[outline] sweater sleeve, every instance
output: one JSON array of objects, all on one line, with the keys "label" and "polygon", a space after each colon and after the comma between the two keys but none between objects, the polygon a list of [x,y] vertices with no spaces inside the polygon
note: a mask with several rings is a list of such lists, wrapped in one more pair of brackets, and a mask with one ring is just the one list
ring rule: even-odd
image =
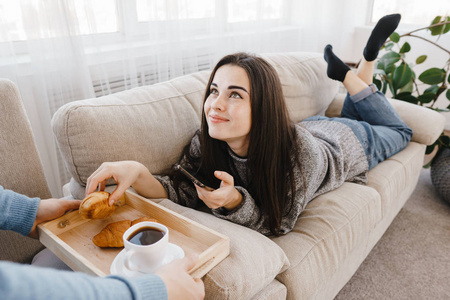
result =
[{"label": "sweater sleeve", "polygon": [[[195,208],[201,200],[198,197],[198,195],[194,185],[191,181],[183,176],[181,176],[182,180],[176,186],[172,179],[168,176],[155,175],[154,177],[162,184],[166,191],[170,200],[178,204],[189,207]],[[190,156],[193,158],[200,158],[201,154],[200,147],[199,134],[198,130],[191,141],[189,148]],[[196,162],[189,159],[188,157],[184,156],[179,163],[185,168],[189,170],[193,170],[198,168],[198,161]]]},{"label": "sweater sleeve", "polygon": [[167,291],[164,283],[159,276],[152,274],[145,275],[140,277],[127,279],[119,276],[95,277],[82,273],[44,268],[8,262],[0,262],[0,294],[3,299],[72,299],[99,300],[106,299],[110,300],[117,299],[167,299]]},{"label": "sweater sleeve", "polygon": [[176,189],[173,182],[169,176],[163,176],[155,175],[154,177],[161,183],[167,192],[169,199],[174,202],[181,205],[189,207],[194,208],[196,207],[200,200],[197,193],[193,183],[188,180],[180,182],[180,183]]},{"label": "sweater sleeve", "polygon": [[270,230],[265,224],[265,217],[261,212],[255,201],[248,191],[244,188],[239,186],[234,187],[241,193],[243,197],[242,201],[237,207],[230,211],[222,207],[217,209],[213,209],[212,211],[215,216],[241,225],[257,231],[263,234],[268,235],[270,234]]},{"label": "sweater sleeve", "polygon": [[9,190],[7,190],[0,186],[0,230],[11,230],[19,233],[25,236],[29,234],[35,220],[40,200],[39,198],[31,198]]}]

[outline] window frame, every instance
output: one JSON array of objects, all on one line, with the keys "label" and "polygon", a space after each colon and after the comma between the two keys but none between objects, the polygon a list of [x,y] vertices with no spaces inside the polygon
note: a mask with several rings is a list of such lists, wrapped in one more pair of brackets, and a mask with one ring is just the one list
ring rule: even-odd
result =
[{"label": "window frame", "polygon": [[[431,21],[431,19],[426,23],[404,23],[400,22],[398,29],[398,30],[403,31],[408,31],[423,27],[429,26]],[[370,26],[374,26],[376,23],[376,21],[372,21],[372,16],[373,16],[375,1],[377,0],[369,0],[369,6],[367,18],[367,25]],[[394,1],[396,0],[391,0]]]},{"label": "window frame", "polygon": [[[181,23],[187,30],[189,37],[193,36],[203,41],[207,40],[212,36],[203,34],[203,30],[213,17],[209,18],[202,18],[175,20],[143,21],[137,21],[137,11],[136,0],[115,0],[116,5],[117,25],[117,31],[104,33],[81,34],[80,37],[82,39],[85,53],[89,58],[89,54],[107,53],[117,51],[123,51],[125,46],[133,45],[134,42],[137,48],[143,43],[147,44],[158,44],[165,43],[165,41],[149,41],[148,38],[149,33],[148,29],[152,23],[157,24],[174,22]],[[291,30],[291,16],[290,12],[292,5],[292,0],[283,0],[281,17],[277,19],[269,19],[256,21],[234,22],[231,23],[227,21],[227,14],[221,14],[220,12],[227,9],[228,2],[219,0],[216,0],[215,10],[220,19],[219,21],[218,28],[224,28],[224,34],[229,35],[237,34],[238,35],[247,34],[248,30],[257,29],[262,22],[269,25],[274,31],[285,30]],[[0,42],[0,54],[5,49],[11,49],[17,58],[15,62],[8,61],[7,57],[3,59],[0,56],[0,66],[20,65],[29,63],[31,60],[28,49],[30,40],[12,41]],[[59,37],[53,38],[42,38],[50,41]],[[100,44],[104,49],[97,51]],[[158,35],[164,34],[159,31]],[[241,30],[245,27],[245,31]]]}]

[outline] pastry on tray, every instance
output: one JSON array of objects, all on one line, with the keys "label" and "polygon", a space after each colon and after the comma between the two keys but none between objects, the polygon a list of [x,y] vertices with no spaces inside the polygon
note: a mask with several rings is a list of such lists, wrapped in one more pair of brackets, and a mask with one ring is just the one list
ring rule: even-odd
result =
[{"label": "pastry on tray", "polygon": [[107,192],[101,191],[92,193],[85,198],[83,200],[79,208],[79,214],[85,219],[100,219],[105,218],[111,215],[115,210],[115,206],[113,205],[110,206],[108,202],[110,194]]},{"label": "pastry on tray", "polygon": [[121,198],[113,204],[115,205],[109,205],[109,201],[110,193],[102,191],[92,193],[85,198],[81,203],[79,209],[79,214],[85,219],[101,219],[106,218],[113,214],[116,208],[116,207],[120,206],[124,204],[124,200],[125,199]]},{"label": "pastry on tray", "polygon": [[116,222],[111,223],[101,230],[98,234],[94,236],[92,240],[94,244],[101,248],[112,247],[124,247],[123,239],[123,235],[127,229],[136,224],[140,222],[146,221],[157,222],[157,220],[150,218],[144,216],[133,221],[129,220],[124,220]]}]

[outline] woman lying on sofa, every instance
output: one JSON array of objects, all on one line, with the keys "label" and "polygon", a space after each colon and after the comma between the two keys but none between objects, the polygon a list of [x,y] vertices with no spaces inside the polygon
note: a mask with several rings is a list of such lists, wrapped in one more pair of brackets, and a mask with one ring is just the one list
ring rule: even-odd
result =
[{"label": "woman lying on sofa", "polygon": [[149,198],[168,198],[177,203],[190,207],[197,207],[202,200],[216,216],[248,227],[267,235],[271,234],[280,235],[291,231],[300,214],[309,201],[319,195],[339,187],[346,181],[365,183],[367,171],[405,147],[411,139],[412,132],[393,109],[385,97],[372,83],[374,62],[382,45],[396,28],[400,20],[400,14],[384,16],[376,25],[365,47],[362,61],[356,75],[333,53],[330,44],[325,49],[324,57],[328,64],[327,73],[330,78],[341,81],[348,91],[340,118],[313,117],[295,125],[289,118],[278,75],[271,65],[257,56],[241,53],[226,56],[220,60],[213,70],[205,93],[201,127],[184,150],[179,163],[205,184],[214,188],[212,191],[192,183],[186,176],[175,170],[166,176],[153,176],[145,166],[137,162],[127,161],[104,163],[88,178],[85,194],[93,193],[98,188],[104,190],[107,178],[113,178],[118,185],[110,199],[111,205],[130,185],[140,194]]}]

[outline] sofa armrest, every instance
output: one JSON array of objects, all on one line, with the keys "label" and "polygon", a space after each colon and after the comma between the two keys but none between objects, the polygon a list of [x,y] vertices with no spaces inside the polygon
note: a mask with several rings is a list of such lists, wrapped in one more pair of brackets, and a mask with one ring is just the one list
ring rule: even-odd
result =
[{"label": "sofa armrest", "polygon": [[[0,79],[0,111],[2,115],[0,119],[0,131],[1,135],[0,150],[0,184],[5,188],[31,197],[50,198],[51,194],[46,181],[29,120],[26,114],[19,91],[15,83],[6,79]],[[43,245],[38,241],[11,231],[0,231],[0,260],[6,260],[23,263],[30,263],[34,255],[43,248]]]},{"label": "sofa armrest", "polygon": [[[412,141],[427,145],[431,145],[438,139],[444,128],[446,120],[443,115],[430,109],[403,101],[394,99],[387,99],[389,101],[405,123],[413,130],[413,134]],[[343,93],[339,93],[335,98],[324,114],[329,117],[339,117],[346,95]]]}]

